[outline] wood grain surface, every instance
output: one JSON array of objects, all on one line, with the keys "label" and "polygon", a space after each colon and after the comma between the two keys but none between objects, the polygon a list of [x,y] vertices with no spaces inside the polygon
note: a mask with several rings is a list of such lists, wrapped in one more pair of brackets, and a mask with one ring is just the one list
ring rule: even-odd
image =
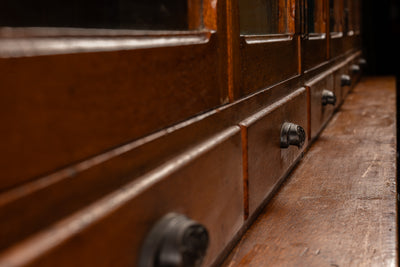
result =
[{"label": "wood grain surface", "polygon": [[315,138],[332,115],[334,110],[335,106],[322,104],[322,94],[323,90],[328,90],[336,93],[334,89],[334,83],[333,76],[330,72],[326,72],[307,82],[306,86],[309,91],[310,97],[310,121],[311,127],[310,131],[311,133],[308,137],[312,139]]},{"label": "wood grain surface", "polygon": [[390,77],[364,79],[348,97],[341,109],[335,116],[317,141],[310,149],[305,157],[261,214],[226,260],[222,266],[396,266],[398,261],[396,186],[396,130],[395,79]]},{"label": "wood grain surface", "polygon": [[[241,48],[240,53],[241,68],[240,89],[241,96],[245,96],[284,80],[299,74],[298,65],[299,63],[297,37],[291,37],[281,41],[267,42],[269,39],[252,40],[252,38],[242,36],[240,43]],[[270,63],[274,61],[274,65]]]},{"label": "wood grain surface", "polygon": [[301,155],[305,147],[307,147],[307,141],[302,148],[292,146],[283,150],[280,146],[280,142],[281,128],[284,122],[290,122],[302,126],[307,132],[307,90],[303,87],[272,105],[249,117],[240,124],[244,141],[246,145],[247,157],[246,169],[244,173],[248,188],[248,205],[249,215],[252,215],[277,186],[284,175]]},{"label": "wood grain surface", "polygon": [[[1,150],[0,163],[2,174],[0,181],[0,191],[3,192],[39,178],[76,163],[153,133],[229,102],[226,70],[228,62],[225,1],[197,1],[191,1],[190,15],[203,10],[204,30],[189,32],[147,32],[98,30],[94,31],[83,30],[37,29],[0,29],[0,72],[4,74],[0,82],[0,112],[3,123],[0,127]],[[197,16],[190,26],[196,27]]]},{"label": "wood grain surface", "polygon": [[57,171],[0,194],[0,251],[46,228],[65,217],[83,208],[93,202],[132,181],[137,179],[147,172],[153,169],[190,148],[212,137],[215,133],[237,124],[277,101],[290,94],[302,86],[313,77],[331,68],[335,70],[345,65],[347,71],[347,61],[359,55],[360,51],[347,58],[343,57],[293,79],[283,82],[276,86],[263,90],[252,96],[222,107],[160,131],[141,139],[129,143]]},{"label": "wood grain surface", "polygon": [[302,40],[302,62],[303,66],[302,67],[304,71],[314,68],[321,64],[322,64],[326,61],[328,56],[327,53],[327,38],[322,38],[313,40],[305,39],[307,40]]},{"label": "wood grain surface", "polygon": [[339,64],[334,68],[332,70],[334,77],[334,88],[337,98],[337,106],[335,107],[339,107],[343,101],[344,100],[344,96],[343,91],[347,89],[345,88],[350,86],[342,85],[342,76],[344,75],[348,75],[346,62],[341,63],[343,64]]},{"label": "wood grain surface", "polygon": [[184,214],[204,225],[210,234],[210,244],[203,264],[208,267],[227,245],[243,224],[242,150],[239,126],[232,126],[178,156],[167,161],[162,165],[132,182],[105,196],[100,200],[69,216],[35,235],[0,253],[0,266],[137,266],[138,256],[145,238],[153,225],[167,213],[174,212]]},{"label": "wood grain surface", "polygon": [[[4,156],[1,157],[2,178],[0,182],[0,190],[8,189],[70,164],[108,150],[183,120],[196,114],[220,105],[228,99],[227,92],[223,97],[217,89],[219,80],[216,61],[218,44],[214,35],[207,43],[193,45],[119,51],[16,58],[0,58],[0,71],[5,74],[1,82],[0,102],[3,121],[0,137],[3,141],[1,147]],[[204,77],[197,79],[199,72],[208,69]]]}]

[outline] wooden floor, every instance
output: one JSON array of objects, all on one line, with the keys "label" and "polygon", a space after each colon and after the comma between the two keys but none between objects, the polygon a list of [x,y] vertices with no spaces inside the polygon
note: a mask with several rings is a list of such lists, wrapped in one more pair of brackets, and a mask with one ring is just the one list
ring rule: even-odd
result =
[{"label": "wooden floor", "polygon": [[364,78],[348,97],[341,108],[275,196],[269,203],[226,260],[222,266],[380,266],[397,266],[398,257],[397,246],[396,161],[396,102],[395,79],[391,77]]}]

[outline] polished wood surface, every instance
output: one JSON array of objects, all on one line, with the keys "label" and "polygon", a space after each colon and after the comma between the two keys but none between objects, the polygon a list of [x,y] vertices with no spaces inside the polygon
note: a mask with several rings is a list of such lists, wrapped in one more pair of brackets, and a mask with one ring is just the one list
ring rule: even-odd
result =
[{"label": "polished wood surface", "polygon": [[343,84],[342,83],[342,76],[344,75],[348,75],[347,67],[346,62],[341,62],[343,63],[339,64],[335,67],[332,70],[334,82],[334,88],[337,98],[337,107],[343,102],[344,98],[343,91],[347,89],[346,87],[350,87]]},{"label": "polished wood surface", "polygon": [[[65,168],[7,191],[0,194],[0,249],[4,249],[17,242],[47,227],[66,216],[84,207],[102,196],[111,192],[162,164],[167,160],[184,152],[189,148],[211,137],[217,132],[239,123],[263,109],[290,94],[305,83],[304,79],[308,80],[316,74],[312,72],[303,76],[303,79],[295,78],[282,83],[277,86],[258,92],[257,94],[196,117],[143,138],[116,148]],[[324,66],[324,70],[329,70],[328,66]],[[358,52],[352,56],[359,56]]]},{"label": "polished wood surface", "polygon": [[203,1],[202,5],[197,1],[191,1],[190,12],[197,11],[198,17],[203,13],[203,29],[198,31],[168,32],[123,30],[51,29],[24,29],[0,28],[0,71],[5,75],[0,81],[0,110],[3,123],[0,129],[1,149],[6,156],[0,162],[3,177],[0,181],[0,192],[10,189],[73,164],[145,136],[229,102],[227,71],[228,61],[226,16],[227,8],[224,1]]},{"label": "polished wood surface", "polygon": [[313,68],[317,67],[327,61],[328,58],[326,46],[327,46],[327,40],[326,36],[321,36],[315,39],[309,40],[310,39],[302,40],[302,65],[303,63],[302,69],[305,71],[309,70]]},{"label": "polished wood surface", "polygon": [[344,104],[277,194],[264,209],[254,224],[243,237],[224,263],[223,267],[246,266],[397,266],[398,254],[397,223],[396,164],[396,128],[395,79],[390,76],[380,78],[365,78],[348,97]]},{"label": "polished wood surface", "polygon": [[0,254],[0,266],[135,266],[145,237],[151,228],[161,217],[170,212],[182,213],[205,225],[211,235],[210,244],[204,264],[209,266],[243,225],[242,151],[239,126],[233,126],[194,147],[188,151],[167,161],[157,168],[79,211],[67,217],[43,231],[19,243]]},{"label": "polished wood surface", "polygon": [[[318,74],[321,70],[330,71],[329,65],[297,78],[291,79],[276,86],[259,92],[252,96],[186,121],[130,143],[69,166],[51,174],[32,181],[0,194],[0,245],[0,249],[4,249],[50,226],[64,217],[81,209],[105,195],[138,178],[173,157],[185,152],[189,148],[211,137],[215,134],[252,116],[261,110],[290,94],[303,85],[308,80]],[[341,63],[333,66],[334,69],[347,67],[347,56],[332,63]],[[353,54],[350,58],[359,57],[360,52]],[[247,153],[244,147],[243,154]],[[265,140],[263,135],[261,140]]]},{"label": "polished wood surface", "polygon": [[332,116],[335,106],[322,104],[322,94],[323,90],[327,90],[335,92],[333,76],[331,72],[323,73],[310,81],[306,82],[306,87],[309,91],[310,101],[310,131],[309,138],[311,139],[315,138],[330,118]]},{"label": "polished wood surface", "polygon": [[[288,36],[283,38],[285,40],[279,40],[279,38],[271,42],[268,41],[268,37],[262,38],[244,37],[242,35],[240,43],[241,50],[240,51],[241,66],[240,81],[240,92],[241,96],[245,96],[265,88],[272,86],[280,81],[288,79],[297,75],[300,73],[299,66],[298,35],[292,37]],[[270,63],[274,61],[274,65]]]},{"label": "polished wood surface", "polygon": [[[256,36],[240,35],[238,1],[231,2],[206,0],[202,4],[197,0],[190,3],[189,12],[194,26],[198,24],[199,16],[203,16],[203,29],[199,31],[175,32],[140,32],[132,30],[67,29],[47,28],[37,29],[15,28],[0,28],[0,70],[5,74],[0,83],[2,88],[0,100],[3,123],[0,128],[2,141],[1,148],[5,155],[0,164],[3,174],[0,184],[0,192],[15,188],[25,183],[51,174],[64,168],[133,141],[202,113],[301,75],[304,70],[308,71],[329,63],[325,44],[329,39],[301,41],[301,5],[294,1],[280,1],[281,10],[288,14],[289,34]],[[334,57],[339,58],[344,55],[341,50]]]},{"label": "polished wood surface", "polygon": [[[293,122],[303,127],[308,134],[315,137],[332,115],[333,107],[326,112],[319,105],[321,89],[335,90],[348,94],[361,75],[349,72],[351,64],[357,64],[361,54],[355,23],[351,28],[329,34],[330,16],[345,16],[344,0],[318,1],[272,0],[266,10],[263,1],[188,0],[188,23],[186,31],[167,31],[60,28],[24,28],[0,27],[0,69],[4,75],[0,82],[0,113],[4,123],[0,127],[2,176],[0,180],[0,266],[135,266],[145,237],[153,225],[166,214],[172,212],[181,213],[205,225],[210,234],[210,246],[206,255],[204,267],[220,263],[278,189],[284,179],[309,148],[310,140],[302,147],[280,148],[280,132],[283,122]],[[247,15],[259,32],[244,32],[241,23],[240,4],[254,4]],[[341,72],[352,75],[353,85],[345,88],[337,87]],[[307,16],[307,3],[315,7],[313,26]],[[312,82],[325,73],[329,74],[321,84]],[[335,12],[329,13],[329,2],[335,3]]]}]

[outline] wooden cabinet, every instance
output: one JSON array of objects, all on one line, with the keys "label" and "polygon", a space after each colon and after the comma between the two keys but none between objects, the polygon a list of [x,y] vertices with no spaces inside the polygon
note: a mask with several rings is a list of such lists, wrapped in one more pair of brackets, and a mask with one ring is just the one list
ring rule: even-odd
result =
[{"label": "wooden cabinet", "polygon": [[360,58],[359,10],[360,1],[328,0],[240,0],[230,1],[212,0],[134,1],[118,0],[108,5],[100,1],[68,2],[57,5],[48,0],[40,0],[33,4],[26,0],[18,1],[26,7],[19,13],[17,3],[10,0],[4,2],[0,14],[0,96],[2,125],[0,129],[1,146],[0,211],[0,265],[23,266],[136,266],[143,243],[150,230],[164,216],[171,213],[182,214],[203,225],[208,230],[210,241],[203,266],[217,265],[249,225],[318,135],[359,79],[362,68]]}]

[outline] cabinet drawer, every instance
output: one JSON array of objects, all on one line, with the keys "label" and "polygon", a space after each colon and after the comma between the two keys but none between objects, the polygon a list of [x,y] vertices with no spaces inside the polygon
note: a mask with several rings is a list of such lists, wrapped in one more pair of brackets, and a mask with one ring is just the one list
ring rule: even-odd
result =
[{"label": "cabinet drawer", "polygon": [[348,70],[353,82],[351,87],[350,90],[354,88],[354,87],[359,81],[361,77],[362,67],[360,64],[360,57],[355,57],[355,58],[349,61]]},{"label": "cabinet drawer", "polygon": [[182,214],[206,227],[209,235],[209,245],[204,262],[205,267],[210,265],[242,226],[243,222],[243,198],[242,151],[240,129],[237,125],[228,129],[164,164],[140,178],[125,186],[33,237],[24,241],[0,255],[0,265],[25,264],[31,266],[136,266],[145,238],[156,222],[171,212]]},{"label": "cabinet drawer", "polygon": [[240,96],[244,96],[259,91],[279,82],[293,77],[298,74],[298,48],[297,39],[287,40],[279,42],[253,41],[255,40],[250,41],[245,37],[241,37],[241,50],[240,54],[241,62]]},{"label": "cabinet drawer", "polygon": [[301,154],[307,142],[307,139],[304,135],[305,143],[301,148],[294,146],[286,148],[281,148],[280,140],[281,136],[281,128],[285,122],[297,124],[302,127],[307,131],[307,96],[305,88],[301,88],[277,102],[259,112],[240,123],[243,139],[247,148],[247,155],[245,152],[245,169],[244,173],[248,186],[248,211],[250,216],[257,209],[270,194],[278,183],[280,179],[290,168]]},{"label": "cabinet drawer", "polygon": [[317,136],[320,131],[332,115],[335,108],[338,104],[337,97],[338,99],[338,94],[334,87],[333,76],[330,72],[327,72],[322,74],[314,79],[306,83],[306,86],[309,91],[310,95],[310,113],[311,133],[309,137],[313,139]]},{"label": "cabinet drawer", "polygon": [[334,86],[337,97],[338,105],[340,105],[343,101],[348,92],[350,87],[353,82],[351,79],[351,75],[350,77],[349,74],[347,64],[343,63],[339,65],[338,65],[333,68]]},{"label": "cabinet drawer", "polygon": [[[7,190],[70,165],[145,136],[226,103],[228,96],[221,79],[222,67],[217,49],[219,40],[214,33],[210,35],[200,33],[188,38],[196,40],[185,46],[179,41],[175,44],[162,47],[142,47],[117,48],[124,38],[96,37],[63,43],[70,38],[54,38],[54,44],[45,38],[42,44],[39,38],[28,39],[20,44],[16,42],[11,48],[25,47],[34,49],[36,47],[73,47],[82,43],[89,46],[99,43],[112,44],[116,51],[93,51],[85,53],[70,53],[41,56],[0,58],[0,72],[5,74],[0,81],[0,91],[2,122],[1,134],[2,146],[0,190]],[[182,40],[186,38],[165,34],[150,39],[154,44],[168,40]],[[130,36],[129,42],[135,43],[140,41],[142,37]],[[203,73],[205,77],[200,77],[197,73]]]},{"label": "cabinet drawer", "polygon": [[331,33],[330,44],[330,57],[332,58],[336,58],[343,54],[344,50],[345,52],[344,38],[341,34],[335,33]]}]

